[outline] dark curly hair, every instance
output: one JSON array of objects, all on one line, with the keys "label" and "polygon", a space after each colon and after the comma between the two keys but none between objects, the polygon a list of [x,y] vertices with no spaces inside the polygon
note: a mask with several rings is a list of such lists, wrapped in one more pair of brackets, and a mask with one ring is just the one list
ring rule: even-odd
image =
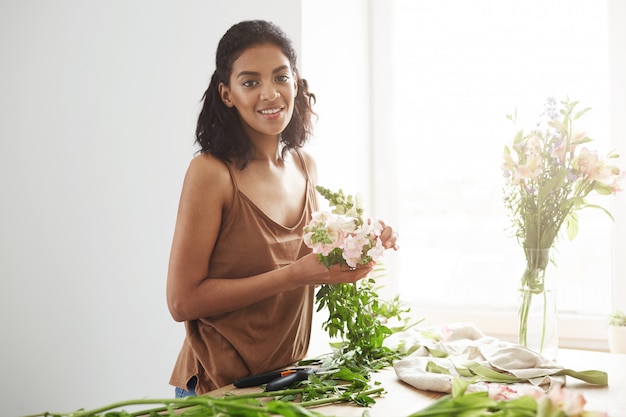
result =
[{"label": "dark curly hair", "polygon": [[210,83],[202,98],[203,105],[199,115],[196,130],[196,141],[201,147],[200,152],[207,152],[226,162],[235,157],[239,162],[239,169],[244,169],[253,155],[253,147],[249,138],[245,133],[237,110],[226,106],[222,101],[218,89],[219,84],[223,83],[228,87],[234,61],[247,49],[252,46],[269,43],[278,46],[288,59],[297,79],[297,90],[292,118],[281,134],[281,139],[283,156],[291,149],[303,147],[312,133],[313,125],[312,117],[314,113],[312,107],[315,102],[315,95],[309,92],[307,81],[299,77],[296,65],[297,57],[291,41],[281,29],[273,23],[261,20],[251,20],[235,24],[225,33],[219,42],[216,54],[216,68],[211,78]]}]

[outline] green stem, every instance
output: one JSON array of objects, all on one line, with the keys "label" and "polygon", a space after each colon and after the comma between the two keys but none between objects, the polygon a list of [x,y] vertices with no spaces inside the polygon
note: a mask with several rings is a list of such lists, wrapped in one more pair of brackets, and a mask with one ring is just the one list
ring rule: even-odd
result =
[{"label": "green stem", "polygon": [[547,291],[544,287],[544,290],[542,294],[543,296],[543,302],[542,323],[542,327],[540,343],[539,349],[539,353],[543,353],[543,350],[545,341],[547,312],[547,306],[548,298]]},{"label": "green stem", "polygon": [[[352,400],[347,396],[334,396],[336,397],[331,397],[312,400],[301,402],[299,405],[306,408],[339,402],[347,402]],[[359,394],[368,396],[379,393],[384,392],[385,389],[382,387],[378,387],[380,388],[375,388],[360,392]]]},{"label": "green stem", "polygon": [[[85,411],[79,411],[68,413],[54,413],[46,412],[25,417],[46,417],[57,416],[80,417],[93,417],[104,412],[113,410],[129,406],[163,404],[167,406],[157,409],[161,411],[167,411],[172,407],[179,409],[192,407],[221,406],[234,408],[251,411],[258,411],[260,407],[243,404],[238,404],[228,400],[205,396],[190,397],[169,399],[143,399],[122,401]],[[151,410],[143,410],[131,414],[137,416],[150,414]]]},{"label": "green stem", "polygon": [[[93,417],[105,412],[130,406],[163,404],[166,406],[138,411],[129,414],[133,417],[137,417],[147,415],[151,415],[170,410],[172,407],[178,410],[196,408],[200,410],[204,407],[213,406],[257,412],[266,412],[265,408],[257,406],[244,404],[238,404],[233,400],[272,397],[278,397],[286,395],[294,395],[301,394],[306,390],[301,388],[299,389],[290,389],[268,392],[261,392],[229,396],[221,398],[217,398],[208,396],[200,396],[170,399],[146,399],[130,400],[113,403],[105,406],[86,411],[80,411],[68,413],[54,413],[46,412],[24,417],[49,417],[56,416],[79,417]],[[338,402],[345,402],[350,401],[349,397],[340,396],[337,396],[303,402],[299,404],[302,407],[307,407]],[[361,394],[370,395],[384,391],[383,387],[373,389],[361,392]],[[315,389],[315,391],[322,392],[334,390],[336,387],[323,388]]]},{"label": "green stem", "polygon": [[521,298],[521,303],[519,309],[519,325],[518,342],[524,346],[528,346],[528,321],[532,302],[534,296],[540,297],[543,303],[542,308],[540,339],[538,349],[539,353],[543,353],[545,345],[548,310],[548,303],[549,295],[547,291],[545,279],[545,269],[543,265],[538,263],[539,256],[535,256],[529,259],[529,266],[527,266],[522,279],[521,289],[522,293]]},{"label": "green stem", "polygon": [[[439,407],[431,409],[426,409],[410,415],[409,417],[431,417],[453,416],[469,414],[468,412],[472,410],[481,410],[486,413],[481,415],[496,415],[495,412],[502,411],[502,408],[494,409],[488,408],[484,406],[470,406],[465,404],[463,405],[452,405],[448,407]],[[536,410],[529,410],[528,408],[516,407],[507,407],[506,411],[515,412],[507,415],[513,415],[521,417],[536,417]],[[478,414],[470,414],[473,415],[480,415]]]},{"label": "green stem", "polygon": [[524,346],[527,346],[527,337],[528,319],[529,311],[532,295],[531,291],[529,289],[523,288],[523,296],[522,301],[520,306],[519,319],[519,343]]},{"label": "green stem", "polygon": [[[279,397],[287,395],[296,395],[301,394],[306,390],[303,388],[296,388],[292,389],[289,389],[273,391],[265,391],[253,393],[228,395],[223,398],[225,400],[235,400],[245,398],[249,399],[254,398]],[[322,392],[334,390],[337,387],[329,387],[327,388],[315,388],[314,390],[317,392]]]},{"label": "green stem", "polygon": [[62,416],[81,417],[92,416],[104,412],[127,406],[138,405],[161,404],[173,404],[185,401],[187,399],[170,399],[166,400],[160,399],[146,399],[142,400],[133,400],[121,401],[87,411],[79,411],[67,413],[44,412],[42,413],[25,416],[23,417],[41,417]]}]

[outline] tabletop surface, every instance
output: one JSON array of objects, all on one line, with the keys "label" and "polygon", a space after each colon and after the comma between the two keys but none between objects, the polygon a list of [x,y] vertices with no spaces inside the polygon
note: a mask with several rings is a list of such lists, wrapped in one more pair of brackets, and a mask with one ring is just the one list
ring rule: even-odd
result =
[{"label": "tabletop surface", "polygon": [[[608,372],[609,386],[595,386],[570,377],[566,377],[566,388],[582,393],[587,401],[586,410],[590,410],[606,412],[610,417],[620,417],[626,414],[626,355],[601,352],[566,349],[560,349],[557,358],[557,363],[566,368],[577,371],[598,370]],[[380,382],[386,392],[381,396],[376,398],[376,403],[367,409],[349,404],[336,404],[315,408],[317,412],[330,416],[362,416],[366,409],[370,417],[405,417],[424,408],[443,395],[437,392],[421,391],[399,380],[391,367],[371,375],[373,381]],[[230,385],[214,391],[209,395],[221,396],[227,393],[238,394],[260,389],[254,388],[238,389]]]}]

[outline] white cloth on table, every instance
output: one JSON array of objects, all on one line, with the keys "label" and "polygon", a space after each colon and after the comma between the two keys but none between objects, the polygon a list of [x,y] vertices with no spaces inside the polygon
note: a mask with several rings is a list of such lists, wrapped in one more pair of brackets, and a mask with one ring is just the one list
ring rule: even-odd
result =
[{"label": "white cloth on table", "polygon": [[[393,367],[399,379],[419,389],[447,393],[451,392],[453,379],[466,374],[468,366],[478,365],[486,367],[505,377],[509,376],[518,381],[512,381],[511,385],[526,382],[548,391],[554,384],[565,385],[565,375],[553,375],[564,369],[560,365],[521,345],[504,341],[484,335],[473,323],[454,323],[435,327],[413,327],[407,330],[390,335],[385,341],[385,345],[393,349],[401,347],[410,353],[402,359],[395,361]],[[480,380],[470,386],[471,390],[484,390],[484,382],[489,379],[477,378]]]}]

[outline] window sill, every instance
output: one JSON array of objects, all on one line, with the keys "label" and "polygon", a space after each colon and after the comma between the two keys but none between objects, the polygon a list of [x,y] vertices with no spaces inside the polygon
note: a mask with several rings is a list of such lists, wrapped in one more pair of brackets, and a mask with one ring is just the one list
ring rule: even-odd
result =
[{"label": "window sill", "polygon": [[[423,325],[438,325],[456,322],[472,322],[487,335],[508,341],[515,342],[517,338],[517,313],[509,311],[503,311],[471,310],[463,309],[416,306],[410,306],[413,318],[417,320],[424,318]],[[599,351],[608,351],[607,330],[607,318],[595,316],[584,316],[572,314],[560,313],[558,326],[559,332],[559,348],[566,348]]]}]

